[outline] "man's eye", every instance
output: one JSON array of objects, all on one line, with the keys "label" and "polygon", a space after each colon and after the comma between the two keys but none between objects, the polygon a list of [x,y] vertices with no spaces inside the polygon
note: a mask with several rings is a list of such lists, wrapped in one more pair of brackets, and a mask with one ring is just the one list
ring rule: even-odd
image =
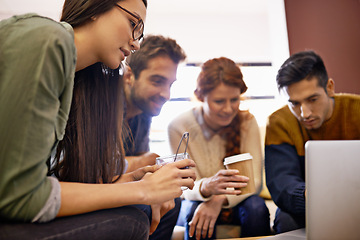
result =
[{"label": "man's eye", "polygon": [[153,85],[161,85],[162,83],[162,81],[160,80],[154,80],[152,81]]},{"label": "man's eye", "polygon": [[290,102],[291,106],[294,107],[298,106],[300,104],[297,102]]}]

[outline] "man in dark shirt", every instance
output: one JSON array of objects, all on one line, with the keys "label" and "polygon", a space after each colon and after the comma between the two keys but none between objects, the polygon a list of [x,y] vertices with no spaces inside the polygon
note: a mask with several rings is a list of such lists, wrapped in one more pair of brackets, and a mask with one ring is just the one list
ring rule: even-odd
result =
[{"label": "man in dark shirt", "polygon": [[265,160],[266,182],[272,198],[278,207],[274,222],[274,229],[277,234],[305,227],[305,204],[306,200],[305,177],[305,143],[309,140],[353,140],[360,139],[360,96],[352,94],[335,94],[335,84],[333,79],[329,78],[323,61],[319,55],[312,51],[305,51],[294,54],[284,62],[277,75],[277,82],[279,90],[283,91],[288,101],[288,105],[279,109],[269,116],[266,132],[265,147]]},{"label": "man in dark shirt", "polygon": [[141,48],[135,53],[131,54],[127,59],[128,69],[124,75],[126,103],[126,114],[125,118],[129,126],[129,133],[125,142],[126,158],[128,162],[128,169],[133,170],[143,166],[155,164],[155,160],[158,155],[154,153],[149,153],[149,137],[151,121],[152,117],[159,114],[164,103],[170,99],[170,87],[176,79],[177,69],[179,63],[185,60],[186,56],[182,48],[177,44],[175,40],[161,36],[147,36],[141,44]]},{"label": "man in dark shirt", "polygon": [[[185,60],[186,56],[182,48],[177,44],[175,40],[161,36],[149,36],[144,38],[140,49],[127,58],[127,68],[124,77],[126,104],[125,113],[125,120],[128,124],[128,133],[124,145],[126,153],[126,159],[128,163],[128,172],[145,166],[155,164],[158,154],[149,152],[149,140],[150,128],[152,117],[159,114],[164,103],[170,99],[170,89],[173,83],[176,79],[178,65],[181,61]],[[150,239],[170,240],[179,213],[181,202],[179,198],[175,200],[175,207],[167,213],[161,220],[156,230],[150,237]]]}]

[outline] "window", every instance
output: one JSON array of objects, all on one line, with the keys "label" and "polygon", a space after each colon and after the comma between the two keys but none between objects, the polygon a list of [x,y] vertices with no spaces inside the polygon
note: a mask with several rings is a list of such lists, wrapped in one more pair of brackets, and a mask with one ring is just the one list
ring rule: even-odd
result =
[{"label": "window", "polygon": [[284,0],[228,0],[221,2],[214,0],[185,0],[181,1],[165,0],[153,0],[148,7],[145,30],[145,34],[159,34],[173,38],[183,47],[187,55],[187,65],[179,66],[177,80],[173,85],[171,92],[171,100],[165,104],[159,116],[153,118],[150,149],[161,155],[170,153],[167,141],[167,126],[170,121],[179,114],[195,106],[198,102],[192,101],[197,77],[200,70],[199,65],[209,59],[222,56],[227,57],[238,63],[249,63],[241,67],[248,89],[244,96],[248,98],[240,103],[240,109],[249,109],[255,116],[260,127],[265,127],[267,116],[284,104],[279,97],[275,80],[276,73],[280,66],[289,56],[289,52],[284,4]]},{"label": "window", "polygon": [[[159,116],[153,117],[150,136],[150,150],[160,155],[166,155],[171,154],[168,143],[167,128],[168,124],[177,116],[201,103],[196,99],[193,93],[196,86],[196,80],[200,70],[200,66],[192,66],[180,65],[178,71],[177,80],[173,85],[171,89],[171,100],[165,103]],[[260,127],[264,127],[268,116],[269,115],[284,104],[279,98],[278,91],[276,87],[275,80],[276,73],[274,73],[274,68],[270,66],[244,66],[240,67],[244,77],[244,80],[248,87],[248,89],[244,95],[245,99],[240,104],[240,109],[249,110],[255,117]],[[190,137],[190,144],[191,142],[191,135]]]}]

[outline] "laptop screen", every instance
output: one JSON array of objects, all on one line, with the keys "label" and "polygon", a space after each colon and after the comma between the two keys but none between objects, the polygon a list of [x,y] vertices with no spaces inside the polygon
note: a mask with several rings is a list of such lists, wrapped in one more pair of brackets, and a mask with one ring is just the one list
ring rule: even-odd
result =
[{"label": "laptop screen", "polygon": [[308,141],[305,146],[306,192],[307,196],[306,203],[306,229],[307,239],[324,239],[328,240],[335,239],[360,239],[360,140],[338,140],[336,141]]}]

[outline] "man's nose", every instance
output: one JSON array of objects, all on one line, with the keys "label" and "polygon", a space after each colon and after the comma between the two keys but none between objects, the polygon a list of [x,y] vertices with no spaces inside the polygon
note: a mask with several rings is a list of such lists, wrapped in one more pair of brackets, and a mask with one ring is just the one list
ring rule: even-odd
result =
[{"label": "man's nose", "polygon": [[301,111],[301,117],[305,119],[310,117],[311,113],[311,111],[310,107],[306,104],[302,104],[300,109]]},{"label": "man's nose", "polygon": [[170,87],[163,87],[160,93],[160,96],[168,101],[170,98]]}]

